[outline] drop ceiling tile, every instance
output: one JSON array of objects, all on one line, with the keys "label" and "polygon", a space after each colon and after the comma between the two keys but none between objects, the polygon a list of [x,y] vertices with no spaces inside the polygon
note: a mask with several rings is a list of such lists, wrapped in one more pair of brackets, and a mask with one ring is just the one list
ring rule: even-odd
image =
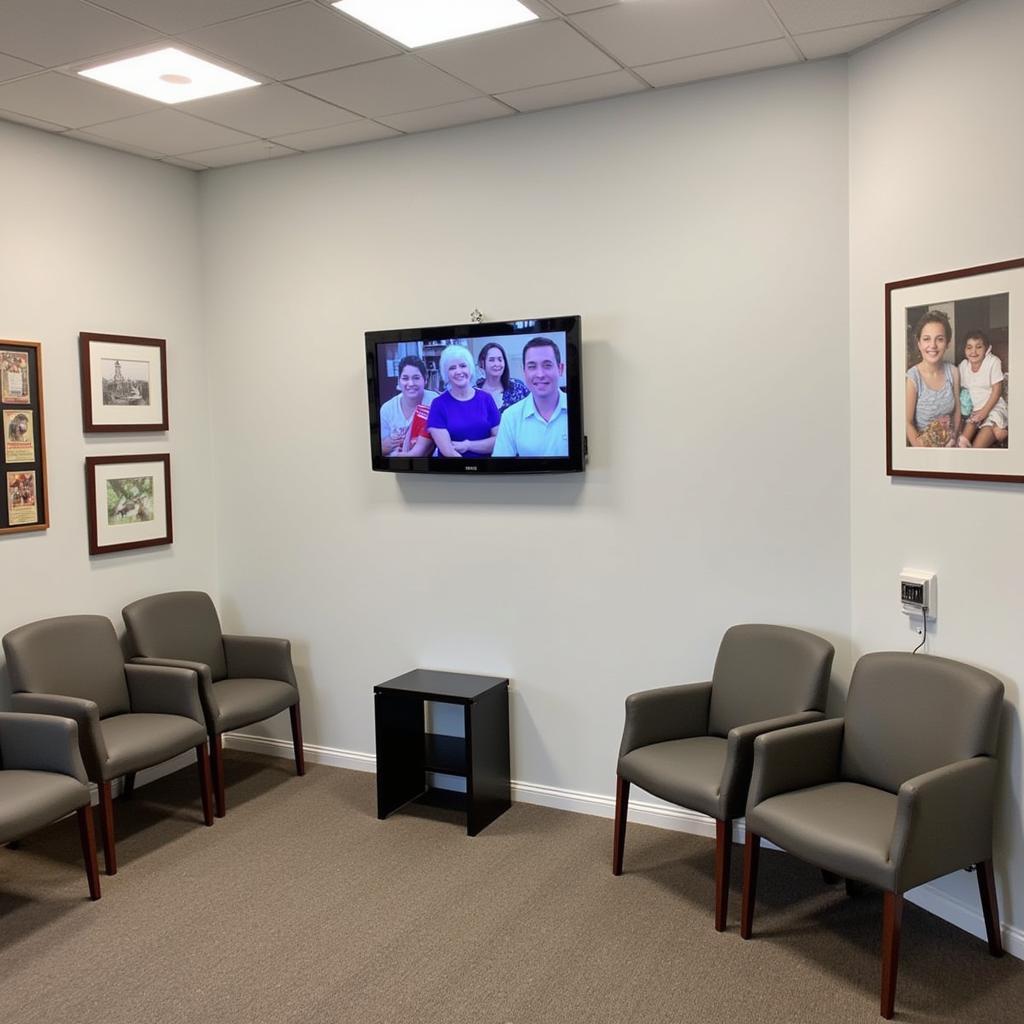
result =
[{"label": "drop ceiling tile", "polygon": [[66,75],[51,71],[30,77],[0,84],[0,107],[67,127],[76,128],[97,122],[124,117],[156,108],[158,104],[153,101],[102,85],[77,76]]},{"label": "drop ceiling tile", "polygon": [[644,90],[647,86],[628,71],[621,70],[600,75],[522,90],[498,94],[497,98],[520,111],[530,111],[599,99],[632,92]]},{"label": "drop ceiling tile", "polygon": [[274,140],[295,149],[306,151],[329,148],[370,141],[383,138],[396,136],[400,133],[388,127],[369,120],[362,120],[357,122],[311,131],[283,135]]},{"label": "drop ceiling tile", "polygon": [[284,85],[270,84],[177,105],[178,110],[266,139],[286,132],[316,129],[359,119],[357,115]]},{"label": "drop ceiling tile", "polygon": [[165,33],[177,34],[193,30],[231,19],[267,10],[292,0],[91,0],[95,5],[132,18]]},{"label": "drop ceiling tile", "polygon": [[398,48],[343,17],[337,12],[313,3],[300,3],[185,34],[185,40],[255,71],[279,79],[289,79],[399,53]]},{"label": "drop ceiling tile", "polygon": [[163,108],[148,113],[91,126],[88,133],[104,139],[152,149],[164,155],[182,155],[203,150],[253,141],[249,135],[207,122],[170,108]]},{"label": "drop ceiling tile", "polygon": [[295,155],[294,150],[263,140],[254,140],[246,143],[181,154],[184,158],[196,161],[208,167],[221,167]]},{"label": "drop ceiling tile", "polygon": [[160,39],[159,33],[78,0],[4,0],[0,5],[0,38],[3,51],[46,67],[61,65],[120,49],[144,44]]},{"label": "drop ceiling tile", "polygon": [[572,14],[601,7],[610,6],[620,1],[618,0],[548,0],[549,3],[563,14]]},{"label": "drop ceiling tile", "polygon": [[488,97],[480,97],[473,99],[379,118],[386,124],[403,132],[414,132],[425,131],[507,116],[515,113],[506,106]]},{"label": "drop ceiling tile", "polygon": [[487,93],[513,91],[618,70],[618,65],[563,21],[550,21],[509,28],[420,48],[417,53],[432,64]]},{"label": "drop ceiling tile", "polygon": [[185,168],[191,170],[199,171],[207,169],[208,165],[192,160],[188,160],[181,157],[164,157],[161,162]]},{"label": "drop ceiling tile", "polygon": [[834,0],[825,4],[820,0],[772,0],[773,7],[789,31],[796,34],[906,16],[919,16],[948,6],[955,0]]},{"label": "drop ceiling tile", "polygon": [[793,37],[798,47],[808,59],[822,58],[851,51],[883,37],[916,20],[916,16],[890,19],[817,32],[797,35]]},{"label": "drop ceiling tile", "polygon": [[78,130],[73,130],[65,133],[65,137],[76,139],[106,148],[110,148],[153,159],[159,159],[162,154],[153,150],[133,145],[129,143],[102,138],[92,135],[88,131]]},{"label": "drop ceiling tile", "polygon": [[574,16],[571,20],[607,51],[627,65],[633,67],[780,38],[784,35],[768,5],[761,0],[688,0],[684,3],[668,2],[627,2]]},{"label": "drop ceiling tile", "polygon": [[477,97],[478,91],[411,55],[404,55],[293,80],[289,84],[335,104],[369,117],[402,112]]},{"label": "drop ceiling tile", "polygon": [[8,80],[42,70],[41,66],[0,53],[0,81]]},{"label": "drop ceiling tile", "polygon": [[11,111],[0,109],[0,119],[56,133],[63,133],[67,131],[67,126],[55,124],[47,121],[38,119]]},{"label": "drop ceiling tile", "polygon": [[797,62],[799,58],[786,40],[775,40],[731,49],[638,67],[633,69],[653,86],[661,87],[756,70]]}]

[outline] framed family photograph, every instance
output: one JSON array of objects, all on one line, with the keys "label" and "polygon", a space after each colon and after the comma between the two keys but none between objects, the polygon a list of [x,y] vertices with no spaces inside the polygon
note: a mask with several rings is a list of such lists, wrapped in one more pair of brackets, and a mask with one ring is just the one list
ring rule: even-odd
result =
[{"label": "framed family photograph", "polygon": [[100,554],[139,548],[171,544],[173,540],[169,454],[150,455],[123,455],[88,457],[86,461],[86,483],[90,554]]},{"label": "framed family photograph", "polygon": [[887,475],[900,476],[1024,483],[1024,436],[1016,438],[1011,423],[1010,365],[1024,358],[1019,347],[1016,356],[1012,350],[1024,330],[1024,258],[888,283],[885,289]]},{"label": "framed family photograph", "polygon": [[79,336],[83,422],[83,430],[88,433],[103,432],[165,431],[168,427],[168,406],[165,340],[83,332]]},{"label": "framed family photograph", "polygon": [[41,357],[41,346],[37,341],[0,341],[0,426],[2,433],[0,444],[0,478],[3,482],[4,496],[0,506],[0,535],[44,530],[49,528]]}]

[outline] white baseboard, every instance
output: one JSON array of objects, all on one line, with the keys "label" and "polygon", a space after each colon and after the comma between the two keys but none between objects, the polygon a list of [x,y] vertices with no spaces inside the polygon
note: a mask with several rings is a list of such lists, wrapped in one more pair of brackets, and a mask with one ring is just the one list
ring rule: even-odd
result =
[{"label": "white baseboard", "polygon": [[[589,793],[512,780],[512,799],[525,803],[609,818],[614,817],[614,797]],[[987,936],[980,906],[972,907],[950,896],[934,885],[928,884],[907,892],[907,900],[982,940]],[[658,802],[631,799],[629,805],[629,821],[714,838],[715,828],[713,819],[692,811]],[[369,772],[375,772],[375,755],[314,745],[304,745],[305,756],[310,762]],[[287,758],[294,757],[291,741],[238,733],[227,733],[224,738],[225,745],[230,748]],[[165,764],[139,773],[137,786],[194,762],[194,755],[186,753]],[[1019,959],[1024,959],[1024,931],[1002,923],[1002,936],[1006,951]],[[746,830],[741,821],[734,826],[734,842],[743,843]]]}]

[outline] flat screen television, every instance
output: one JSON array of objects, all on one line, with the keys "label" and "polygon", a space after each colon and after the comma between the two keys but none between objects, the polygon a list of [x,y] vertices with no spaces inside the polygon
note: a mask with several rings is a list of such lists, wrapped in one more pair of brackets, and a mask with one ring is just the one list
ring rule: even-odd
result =
[{"label": "flat screen television", "polygon": [[586,444],[583,429],[581,322],[579,315],[512,321],[370,331],[365,334],[372,469],[385,472],[502,474],[582,472],[585,466]]}]

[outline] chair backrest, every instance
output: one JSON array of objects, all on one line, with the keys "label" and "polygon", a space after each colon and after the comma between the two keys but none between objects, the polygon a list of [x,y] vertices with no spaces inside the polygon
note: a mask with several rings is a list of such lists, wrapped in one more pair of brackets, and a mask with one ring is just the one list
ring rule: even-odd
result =
[{"label": "chair backrest", "polygon": [[130,705],[122,652],[112,623],[103,615],[73,615],[40,620],[17,628],[3,637],[3,645],[13,692],[51,693],[92,700],[97,704],[101,718],[128,712]]},{"label": "chair backrest", "polygon": [[949,659],[905,652],[880,652],[861,656],[853,672],[846,705],[844,736],[840,769],[843,779],[870,785],[895,793],[904,781],[944,765],[980,755],[994,756],[1003,697],[1003,683],[985,671]]},{"label": "chair backrest", "polygon": [[724,736],[735,726],[811,710],[824,711],[834,650],[830,643],[817,635],[789,627],[761,624],[745,624],[731,627],[723,636],[714,668],[709,717],[709,734]]},{"label": "chair backrest", "polygon": [[138,655],[146,657],[188,660],[205,664],[210,667],[213,682],[225,678],[227,671],[221,628],[217,612],[210,597],[205,592],[183,591],[155,595],[141,599],[125,607],[123,612],[130,643]]}]

